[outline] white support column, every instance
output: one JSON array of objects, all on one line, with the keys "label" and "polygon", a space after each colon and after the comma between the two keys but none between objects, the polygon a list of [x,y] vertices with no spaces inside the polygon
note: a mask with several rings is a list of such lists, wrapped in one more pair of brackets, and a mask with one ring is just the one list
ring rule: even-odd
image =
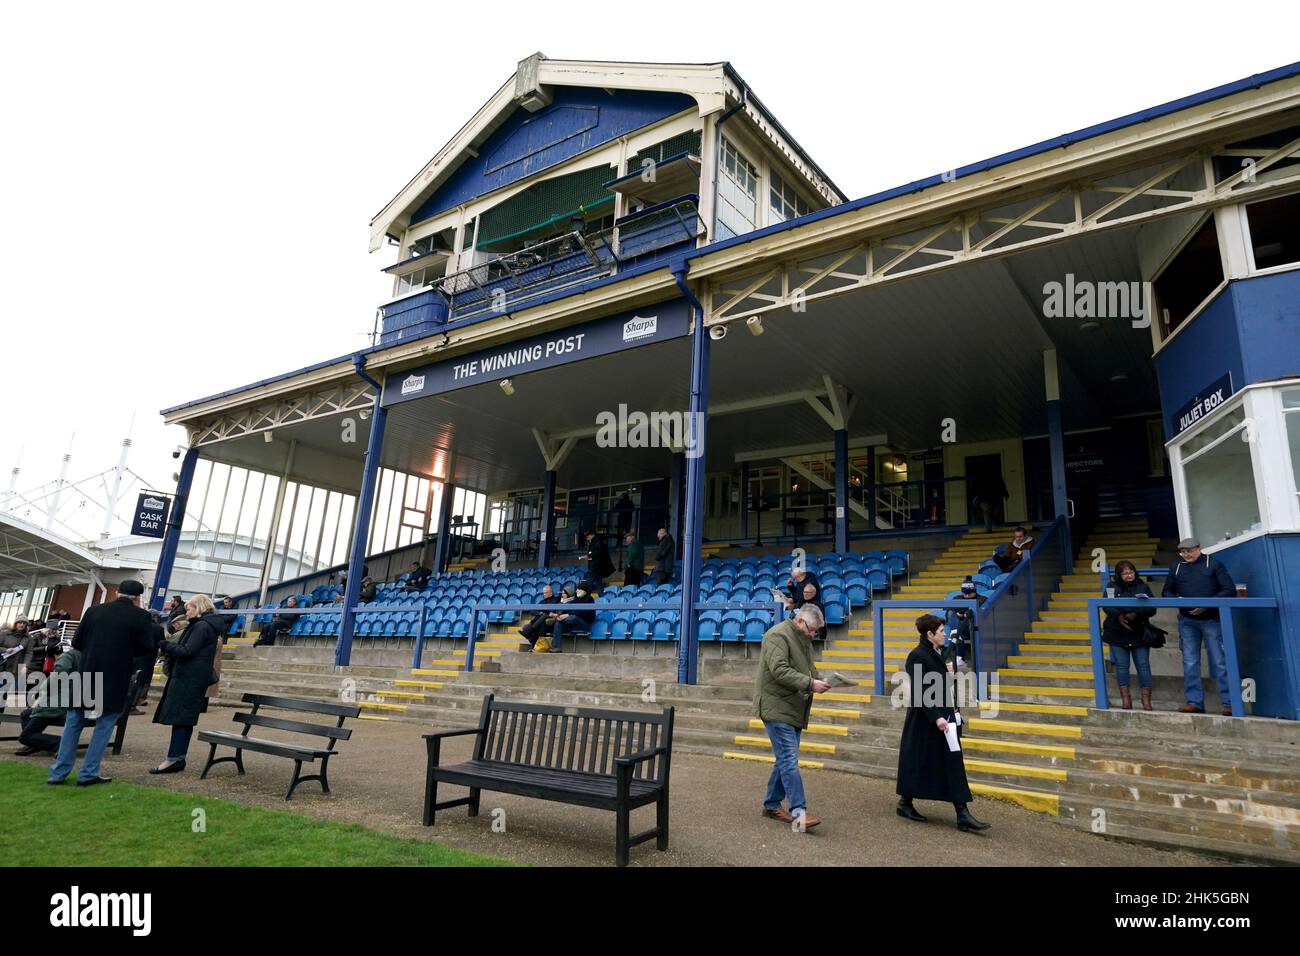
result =
[{"label": "white support column", "polygon": [[290,441],[283,473],[277,488],[270,528],[266,541],[259,585],[259,606],[265,605],[269,588],[270,569],[288,482],[293,467],[297,444],[296,439]]},{"label": "white support column", "polygon": [[115,471],[112,485],[105,513],[104,524],[100,534],[101,540],[111,537],[112,523],[116,507],[119,500],[121,486],[132,441],[129,435],[122,441],[122,449],[118,464]]}]

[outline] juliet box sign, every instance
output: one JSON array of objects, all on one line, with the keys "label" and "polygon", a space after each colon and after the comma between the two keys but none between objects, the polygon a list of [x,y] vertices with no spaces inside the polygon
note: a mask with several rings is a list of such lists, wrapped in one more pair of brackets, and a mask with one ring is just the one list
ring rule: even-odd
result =
[{"label": "juliet box sign", "polygon": [[1233,393],[1230,372],[1202,389],[1188,401],[1176,409],[1171,416],[1174,435],[1180,434],[1196,424],[1230,398]]},{"label": "juliet box sign", "polygon": [[170,497],[150,492],[144,492],[139,495],[132,527],[132,534],[156,538],[164,537],[171,504]]},{"label": "juliet box sign", "polygon": [[689,326],[689,311],[685,300],[678,299],[533,336],[503,345],[490,347],[391,375],[385,380],[382,403],[386,406],[515,376],[685,336]]}]

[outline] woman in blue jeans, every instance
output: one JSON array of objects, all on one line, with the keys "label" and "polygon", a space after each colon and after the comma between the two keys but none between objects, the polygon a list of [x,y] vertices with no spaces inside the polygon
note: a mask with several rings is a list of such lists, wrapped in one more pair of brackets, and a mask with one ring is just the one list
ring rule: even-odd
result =
[{"label": "woman in blue jeans", "polygon": [[[1106,607],[1104,611],[1106,616],[1102,633],[1103,640],[1110,645],[1111,659],[1115,666],[1117,681],[1124,709],[1132,709],[1132,698],[1130,690],[1130,661],[1136,667],[1143,710],[1152,710],[1152,676],[1149,660],[1150,649],[1147,640],[1147,624],[1155,613],[1155,608],[1140,608]],[[1152,597],[1152,593],[1146,583],[1140,577],[1133,562],[1125,560],[1117,563],[1112,582],[1115,597]]]}]

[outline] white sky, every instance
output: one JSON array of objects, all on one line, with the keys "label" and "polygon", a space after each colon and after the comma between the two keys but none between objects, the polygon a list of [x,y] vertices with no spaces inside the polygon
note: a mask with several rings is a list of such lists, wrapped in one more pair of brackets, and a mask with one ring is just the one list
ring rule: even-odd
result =
[{"label": "white sky", "polygon": [[11,4],[0,18],[0,89],[4,89],[4,146],[0,153],[0,354],[3,358],[0,493],[21,453],[20,491],[53,479],[74,431],[72,479],[112,467],[134,413],[132,467],[163,490],[170,490],[181,429],[164,429],[157,410],[364,347],[390,282],[377,274],[392,252],[367,254],[368,221],[511,74],[518,60],[537,50],[556,58],[701,62],[728,59],[827,173],[854,198],[1300,59],[1300,4],[1259,2],[1238,8],[1202,2],[832,4],[564,3],[438,3]]}]

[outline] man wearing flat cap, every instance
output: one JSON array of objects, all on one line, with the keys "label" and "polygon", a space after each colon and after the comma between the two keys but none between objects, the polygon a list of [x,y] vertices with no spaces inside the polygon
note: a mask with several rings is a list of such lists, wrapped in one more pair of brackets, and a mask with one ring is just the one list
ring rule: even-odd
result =
[{"label": "man wearing flat cap", "polygon": [[[61,784],[71,772],[75,763],[81,730],[88,718],[95,718],[95,724],[77,781],[79,787],[109,782],[110,778],[99,776],[100,761],[119,717],[128,706],[127,690],[134,669],[133,658],[149,653],[152,629],[151,616],[138,605],[145,588],[138,580],[125,580],[118,586],[118,597],[109,602],[91,607],[82,618],[73,641],[73,648],[82,653],[82,700],[70,701],[57,757],[50,768],[48,783]],[[99,690],[98,699],[86,699],[93,689]]]},{"label": "man wearing flat cap", "polygon": [[[1221,714],[1231,716],[1231,699],[1219,610],[1213,607],[1179,608],[1178,626],[1183,665],[1186,703],[1178,709],[1185,713],[1205,713],[1205,698],[1201,675],[1201,648],[1203,643],[1210,668],[1219,686]],[[1161,596],[1176,598],[1231,597],[1236,594],[1235,584],[1224,565],[1216,559],[1203,553],[1197,539],[1189,536],[1178,543],[1179,560],[1171,564]]]}]

